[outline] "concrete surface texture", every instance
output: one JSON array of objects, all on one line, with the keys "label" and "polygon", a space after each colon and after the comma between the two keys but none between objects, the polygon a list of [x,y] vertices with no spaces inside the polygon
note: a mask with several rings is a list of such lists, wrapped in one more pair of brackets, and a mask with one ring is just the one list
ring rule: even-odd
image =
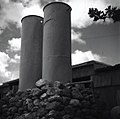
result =
[{"label": "concrete surface texture", "polygon": [[33,88],[35,87],[35,83],[38,79],[42,78],[42,53],[43,35],[43,18],[38,16],[32,15],[28,16],[27,16],[22,19],[22,33],[21,50],[20,68],[20,77],[19,86],[19,90],[25,90],[29,88]]},{"label": "concrete surface texture", "polygon": [[42,78],[51,82],[57,81],[56,80],[56,79],[62,82],[63,83],[71,82],[72,80],[72,76],[71,57],[71,7],[68,5],[64,3],[60,2],[53,2],[51,3],[46,5],[43,10],[44,12],[44,21],[43,40],[43,67]]}]

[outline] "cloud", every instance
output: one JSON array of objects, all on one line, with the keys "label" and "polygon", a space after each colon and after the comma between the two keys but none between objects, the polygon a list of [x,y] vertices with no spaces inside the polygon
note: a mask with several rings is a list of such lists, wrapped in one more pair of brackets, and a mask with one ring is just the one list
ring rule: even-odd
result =
[{"label": "cloud", "polygon": [[43,8],[46,4],[57,1],[62,2],[67,2],[70,0],[23,0],[22,3],[24,7],[24,9],[22,13],[22,15],[23,17],[29,15],[34,15],[43,16],[41,17],[45,16],[43,14]]},{"label": "cloud", "polygon": [[7,53],[3,52],[0,52],[0,83],[1,83],[11,80],[17,79],[19,76],[19,69],[20,61],[20,57],[19,53],[20,55],[21,42],[21,38],[13,38],[10,40],[8,40],[8,45],[9,45],[7,49],[6,50]]},{"label": "cloud", "polygon": [[10,63],[20,63],[20,56],[17,54],[15,54],[13,59],[12,57],[9,62]]},{"label": "cloud", "polygon": [[1,83],[11,80],[17,79],[19,76],[19,68],[20,56],[17,54],[15,54],[13,58],[9,58],[11,57],[6,53],[4,52],[0,52],[0,83]]},{"label": "cloud", "polygon": [[[113,5],[118,5],[119,0],[75,0],[31,0],[0,0],[0,35],[6,27],[9,27],[9,22],[17,25],[17,27],[21,27],[21,18],[28,15],[36,15],[43,16],[43,6],[49,2],[60,1],[68,3],[72,8],[71,14],[72,26],[72,27],[83,28],[84,28],[92,24],[93,24],[93,20],[89,18],[88,14],[89,8],[93,7],[97,7],[99,9],[103,10],[110,4],[117,3]],[[3,81],[18,78],[19,72],[19,62],[20,56],[16,53],[20,52],[20,46],[21,38],[13,38],[7,42],[9,46],[7,50],[9,50],[8,54],[7,54],[4,52],[0,52],[0,79]],[[106,58],[90,51],[83,52],[79,50],[76,50],[72,55],[72,64],[76,64],[91,60],[104,61],[102,60]],[[72,40],[81,44],[86,44],[86,42],[81,38],[82,36],[82,34],[78,32],[75,32],[72,28]],[[13,53],[13,54],[11,57],[11,53]]]},{"label": "cloud", "polygon": [[106,2],[106,4],[113,5],[111,6],[116,6],[120,7],[120,1],[118,0],[102,0]]},{"label": "cloud", "polygon": [[0,33],[7,27],[8,27],[8,22],[11,22],[15,24],[19,27],[21,27],[21,18],[27,15],[36,15],[43,16],[43,7],[47,4],[51,2],[59,1],[60,2],[64,2],[70,5],[72,8],[71,14],[72,26],[80,28],[83,28],[88,26],[92,24],[93,22],[93,20],[89,18],[88,14],[89,8],[94,7],[98,8],[99,9],[103,10],[110,4],[111,4],[115,5],[120,6],[119,0],[83,0],[49,0],[50,1],[46,0],[0,0]]},{"label": "cloud", "polygon": [[8,63],[7,63],[10,59],[8,55],[3,52],[0,52],[0,70],[1,72],[5,72],[5,68],[8,67]]},{"label": "cloud", "polygon": [[8,61],[9,63],[10,57],[8,56],[9,55],[3,52],[0,52],[0,83],[1,83],[8,80],[11,74],[11,72],[7,70],[8,65],[9,67]]},{"label": "cloud", "polygon": [[9,80],[13,80],[19,78],[19,70],[20,60],[20,56],[17,54],[15,54],[13,58],[10,59],[9,64],[8,70],[12,73],[11,74],[9,78],[11,79]]},{"label": "cloud", "polygon": [[80,44],[87,44],[85,43],[87,42],[82,39],[81,38],[82,34],[79,32],[75,32],[72,28],[71,33],[71,37],[72,41],[75,41],[79,43]]},{"label": "cloud", "polygon": [[72,8],[72,18],[71,16],[72,22],[72,26],[81,28],[92,24],[93,23],[92,19],[90,19],[88,15],[88,11],[90,7],[96,7],[100,9],[101,9],[105,8],[107,3],[103,0],[70,0],[37,0],[1,0],[0,3],[0,24],[0,32],[1,34],[3,29],[4,30],[7,26],[8,28],[8,23],[11,22],[15,24],[19,27],[21,27],[21,18],[27,15],[36,15],[43,16],[43,6],[51,2],[55,2],[56,1],[68,3]]},{"label": "cloud", "polygon": [[89,51],[83,52],[79,50],[76,50],[72,55],[72,65],[78,64],[89,61],[94,60],[98,61],[102,61],[103,56],[102,58],[100,55],[92,53],[92,51]]},{"label": "cloud", "polygon": [[88,26],[92,24],[93,22],[93,20],[89,18],[88,12],[89,10],[89,8],[94,7],[95,7],[102,10],[105,8],[106,8],[106,4],[105,1],[97,0],[71,0],[67,3],[72,7],[71,15],[72,25],[74,27],[83,28]]},{"label": "cloud", "polygon": [[0,11],[0,26],[1,30],[4,30],[7,26],[8,28],[8,23],[10,22],[16,24],[18,26],[20,26],[21,12],[23,9],[24,8],[22,4],[20,3],[16,3],[12,2],[9,0],[1,0],[0,3],[1,8]]},{"label": "cloud", "polygon": [[20,51],[21,47],[21,38],[12,38],[12,40],[8,40],[9,48],[9,50],[14,51]]},{"label": "cloud", "polygon": [[22,15],[23,17],[29,15],[36,15],[44,17],[43,16],[43,12],[42,8],[39,8],[41,7],[37,4],[36,4],[34,5],[33,5],[29,7],[24,8],[23,13],[22,11]]}]

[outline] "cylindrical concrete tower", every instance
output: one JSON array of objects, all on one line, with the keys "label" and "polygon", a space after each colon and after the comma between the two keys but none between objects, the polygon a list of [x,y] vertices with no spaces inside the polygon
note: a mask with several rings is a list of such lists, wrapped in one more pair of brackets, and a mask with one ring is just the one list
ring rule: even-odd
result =
[{"label": "cylindrical concrete tower", "polygon": [[53,82],[57,80],[62,82],[63,83],[71,82],[72,80],[72,76],[71,57],[71,16],[71,7],[68,5],[64,3],[60,2],[53,2],[51,3],[46,5],[43,10],[44,12],[44,21],[43,40],[43,67],[42,78],[51,82]]},{"label": "cylindrical concrete tower", "polygon": [[43,37],[43,18],[38,16],[32,15],[24,17],[21,21],[22,21],[22,33],[21,50],[20,68],[19,91],[20,90],[26,90],[26,89],[35,87],[35,83],[38,79],[42,78],[42,55]]}]

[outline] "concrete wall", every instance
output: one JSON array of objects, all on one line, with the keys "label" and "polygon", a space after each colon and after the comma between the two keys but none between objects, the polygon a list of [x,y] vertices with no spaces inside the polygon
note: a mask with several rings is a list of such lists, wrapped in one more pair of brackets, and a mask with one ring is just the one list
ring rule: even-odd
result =
[{"label": "concrete wall", "polygon": [[20,68],[20,77],[19,86],[19,90],[26,90],[26,89],[35,87],[35,83],[38,79],[42,78],[42,53],[43,35],[43,18],[38,16],[30,15],[31,16],[27,16],[22,19],[22,33],[21,50]]},{"label": "concrete wall", "polygon": [[64,83],[73,81],[72,80],[72,75],[71,56],[71,17],[70,19],[71,8],[67,4],[59,2],[52,2],[54,3],[47,4],[44,8],[44,22],[43,41],[43,79],[50,80],[48,81],[53,82],[56,80],[58,80]]}]

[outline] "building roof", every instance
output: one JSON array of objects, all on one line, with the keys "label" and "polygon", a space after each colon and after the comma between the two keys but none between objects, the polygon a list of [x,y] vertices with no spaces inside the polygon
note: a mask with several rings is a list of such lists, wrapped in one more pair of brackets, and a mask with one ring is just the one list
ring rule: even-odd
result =
[{"label": "building roof", "polygon": [[83,66],[92,65],[97,64],[106,66],[110,66],[110,65],[100,62],[93,60],[91,61],[85,62],[80,64],[74,65],[73,64],[72,68],[75,68]]},{"label": "building roof", "polygon": [[112,70],[111,71],[113,70],[120,69],[120,64],[117,64],[113,66],[109,66],[102,68],[94,70],[97,72],[108,71]]},{"label": "building roof", "polygon": [[0,84],[0,88],[5,87],[12,84],[16,84],[17,83],[18,84],[19,83],[19,79],[14,79],[16,80],[13,80],[5,82],[1,85]]}]

